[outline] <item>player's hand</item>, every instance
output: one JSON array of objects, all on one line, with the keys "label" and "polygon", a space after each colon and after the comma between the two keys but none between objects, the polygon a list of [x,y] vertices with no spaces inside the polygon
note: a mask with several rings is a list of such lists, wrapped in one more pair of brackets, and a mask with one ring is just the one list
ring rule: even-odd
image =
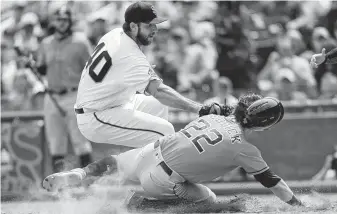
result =
[{"label": "player's hand", "polygon": [[313,68],[316,68],[325,61],[326,57],[326,50],[327,49],[323,48],[321,53],[317,54],[315,54],[311,57],[310,64]]},{"label": "player's hand", "polygon": [[233,107],[225,105],[221,105],[217,103],[213,103],[211,104],[202,106],[202,107],[199,112],[199,117],[206,115],[212,114],[228,116],[232,111]]}]

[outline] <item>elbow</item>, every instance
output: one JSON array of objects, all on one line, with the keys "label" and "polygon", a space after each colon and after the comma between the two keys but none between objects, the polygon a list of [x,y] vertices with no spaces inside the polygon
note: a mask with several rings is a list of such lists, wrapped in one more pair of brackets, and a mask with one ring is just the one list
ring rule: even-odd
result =
[{"label": "elbow", "polygon": [[264,172],[256,175],[254,175],[255,179],[260,182],[263,186],[267,188],[271,188],[277,185],[281,180],[281,178],[275,174],[270,170],[269,169]]}]

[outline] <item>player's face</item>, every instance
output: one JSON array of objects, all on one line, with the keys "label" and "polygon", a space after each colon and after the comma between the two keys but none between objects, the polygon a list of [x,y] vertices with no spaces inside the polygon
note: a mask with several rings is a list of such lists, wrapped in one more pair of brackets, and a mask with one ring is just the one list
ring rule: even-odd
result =
[{"label": "player's face", "polygon": [[156,24],[151,24],[141,23],[138,25],[138,29],[137,38],[142,45],[146,46],[151,44],[157,32],[157,28]]}]

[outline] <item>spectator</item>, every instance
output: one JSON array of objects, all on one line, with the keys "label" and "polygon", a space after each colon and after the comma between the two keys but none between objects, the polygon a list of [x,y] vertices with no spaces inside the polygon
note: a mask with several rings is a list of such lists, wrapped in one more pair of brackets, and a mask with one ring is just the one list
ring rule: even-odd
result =
[{"label": "spectator", "polygon": [[25,1],[16,1],[13,5],[13,16],[8,19],[5,23],[1,23],[4,24],[2,27],[6,36],[7,39],[11,39],[14,43],[14,38],[15,34],[19,31],[19,24],[22,18],[25,8],[27,4]]},{"label": "spectator", "polygon": [[216,34],[216,45],[218,48],[218,59],[216,64],[216,68],[219,72],[221,76],[227,76],[233,83],[234,89],[248,89],[254,88],[254,66],[250,58],[253,52],[253,47],[250,40],[246,35],[243,28],[243,23],[239,8],[240,2],[219,2],[218,15],[215,20]]},{"label": "spectator", "polygon": [[15,46],[17,46],[21,48],[24,52],[32,53],[36,53],[37,50],[39,46],[39,43],[37,35],[36,36],[37,31],[41,31],[39,25],[39,20],[36,14],[31,12],[23,15],[21,20],[19,24],[19,28],[20,30],[16,33],[15,38]]},{"label": "spectator", "polygon": [[331,35],[335,38],[333,39],[337,39],[337,33],[335,33],[336,31],[337,25],[336,27],[337,19],[337,1],[332,1],[331,6],[331,7],[325,18],[322,23],[328,30],[330,34]]},{"label": "spectator", "polygon": [[298,101],[304,103],[307,99],[307,98],[306,94],[297,90],[296,81],[296,77],[293,71],[287,68],[282,68],[284,69],[279,70],[279,74],[276,79],[274,92],[270,94],[267,95],[270,96],[277,98],[282,101]]},{"label": "spectator", "polygon": [[233,91],[233,87],[232,83],[229,78],[225,77],[219,77],[214,88],[215,88],[214,93],[215,96],[206,100],[205,100],[204,104],[210,104],[214,102],[217,103],[221,104],[225,104],[233,106],[237,104],[238,101],[237,98],[232,95]]},{"label": "spectator", "polygon": [[168,46],[168,54],[166,59],[167,61],[169,71],[177,74],[177,78],[178,84],[177,89],[180,91],[191,89],[191,87],[190,83],[187,79],[180,77],[183,76],[184,71],[185,72],[189,72],[185,70],[185,64],[188,52],[186,51],[189,47],[190,43],[190,38],[188,33],[185,29],[181,27],[176,27],[178,28],[173,29],[170,36]]},{"label": "spectator", "polygon": [[293,45],[295,55],[300,56],[306,49],[305,44],[303,40],[303,36],[302,35],[298,30],[293,29],[286,32],[286,36],[288,36],[290,38]]},{"label": "spectator", "polygon": [[276,46],[276,51],[271,53],[266,64],[258,76],[258,83],[261,90],[268,90],[268,88],[264,88],[263,85],[267,85],[272,86],[275,84],[281,69],[286,68],[290,69],[296,76],[296,80],[297,90],[301,91],[308,95],[311,98],[316,96],[316,82],[313,75],[313,72],[308,61],[301,57],[295,55],[294,52],[293,45],[289,37],[279,37]]},{"label": "spectator", "polygon": [[198,22],[195,27],[196,31],[191,31],[192,39],[195,42],[191,44],[187,50],[187,57],[185,61],[185,67],[181,77],[179,78],[185,78],[189,83],[196,91],[197,99],[202,102],[206,99],[213,90],[213,86],[218,76],[218,71],[215,70],[217,58],[217,51],[213,40],[215,36],[215,30],[214,25],[210,22]]},{"label": "spectator", "polygon": [[302,1],[297,3],[299,4],[300,15],[294,19],[287,23],[287,29],[298,29],[302,27],[312,27],[316,26],[317,23],[319,23],[320,18],[325,16],[329,11],[331,5],[331,1]]},{"label": "spectator", "polygon": [[333,41],[333,40],[329,33],[327,29],[323,27],[318,27],[314,28],[310,36],[310,45],[309,43],[310,48],[300,55],[303,57],[309,61],[310,61],[311,57],[313,54],[321,52],[323,45],[329,42]]},{"label": "spectator", "polygon": [[177,67],[172,64],[171,60],[173,60],[173,51],[172,55],[168,54],[169,52],[168,48],[169,44],[169,40],[171,39],[170,30],[170,25],[162,23],[158,27],[158,31],[153,44],[147,52],[147,56],[150,62],[151,62],[155,65],[155,69],[158,74],[163,80],[165,84],[177,90],[178,84],[178,71]]}]

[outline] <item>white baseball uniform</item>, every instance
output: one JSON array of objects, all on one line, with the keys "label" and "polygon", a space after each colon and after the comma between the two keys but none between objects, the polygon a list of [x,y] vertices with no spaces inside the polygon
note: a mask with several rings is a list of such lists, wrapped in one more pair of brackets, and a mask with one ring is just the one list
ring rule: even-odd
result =
[{"label": "white baseball uniform", "polygon": [[83,135],[88,139],[94,142],[121,145],[132,147],[141,147],[155,141],[161,136],[174,133],[174,129],[172,124],[168,122],[168,108],[162,104],[152,96],[146,96],[146,89],[150,81],[160,79],[153,70],[146,57],[139,47],[120,27],[109,32],[101,38],[94,52],[88,61],[83,71],[79,86],[75,108],[79,109],[83,109],[84,113],[76,115],[79,128]]}]

